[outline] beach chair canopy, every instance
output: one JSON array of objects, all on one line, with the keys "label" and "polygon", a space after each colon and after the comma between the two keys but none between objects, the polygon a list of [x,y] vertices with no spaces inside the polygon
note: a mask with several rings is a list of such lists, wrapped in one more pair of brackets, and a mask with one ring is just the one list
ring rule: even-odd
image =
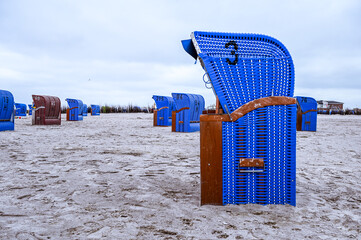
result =
[{"label": "beach chair canopy", "polygon": [[87,116],[88,109],[87,104],[83,104],[83,116]]},{"label": "beach chair canopy", "polygon": [[60,125],[61,123],[61,102],[59,98],[55,96],[37,95],[32,95],[34,106],[32,121],[33,126],[34,125]]},{"label": "beach chair canopy", "polygon": [[28,104],[29,111],[29,115],[32,115],[32,111],[34,106],[33,104]]},{"label": "beach chair canopy", "polygon": [[15,116],[27,116],[27,108],[26,104],[20,103],[15,103],[16,113],[15,111]]},{"label": "beach chair canopy", "polygon": [[168,96],[153,95],[152,97],[155,102],[157,108],[154,112],[154,120],[153,125],[156,126],[170,126],[172,123],[172,112],[176,110],[176,106],[174,101],[172,97]]},{"label": "beach chair canopy", "polygon": [[69,109],[67,109],[67,120],[70,121],[76,121],[83,120],[83,103],[81,100],[68,98],[66,100],[69,106]]},{"label": "beach chair canopy", "polygon": [[157,109],[160,109],[164,107],[168,107],[169,111],[169,115],[171,118],[171,112],[176,110],[176,106],[173,98],[169,96],[152,95],[154,96],[152,98],[154,99]]},{"label": "beach chair canopy", "polygon": [[190,110],[190,121],[199,121],[200,116],[205,107],[205,102],[203,96],[199,95],[199,94],[179,93],[172,93],[172,96],[175,102],[177,110],[184,108],[189,108]]},{"label": "beach chair canopy", "polygon": [[67,98],[66,100],[68,104],[70,109],[75,108],[73,109],[77,108],[78,110],[78,115],[82,115],[83,111],[83,104],[82,100],[74,99]]},{"label": "beach chair canopy", "polygon": [[13,130],[14,130],[14,98],[11,92],[4,90],[0,90],[0,131]]},{"label": "beach chair canopy", "polygon": [[191,35],[191,41],[186,39],[183,43],[184,49],[193,57],[198,56],[203,67],[217,96],[224,111],[231,113],[244,104],[256,99],[273,96],[285,96],[292,97],[294,86],[294,67],[292,59],[287,49],[282,43],[275,39],[266,35],[254,34],[220,33],[195,31]]},{"label": "beach chair canopy", "polygon": [[300,107],[302,112],[304,113],[311,110],[317,110],[317,101],[313,98],[312,97],[296,96],[298,107]]}]

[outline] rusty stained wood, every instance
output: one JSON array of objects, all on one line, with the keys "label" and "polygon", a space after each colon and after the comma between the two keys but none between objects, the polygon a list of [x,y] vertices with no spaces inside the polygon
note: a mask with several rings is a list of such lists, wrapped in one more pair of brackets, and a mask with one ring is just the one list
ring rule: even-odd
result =
[{"label": "rusty stained wood", "polygon": [[267,97],[255,100],[247,103],[243,105],[230,114],[230,116],[226,114],[219,114],[201,115],[200,118],[201,121],[232,121],[232,122],[236,121],[248,113],[256,109],[268,106],[281,105],[287,105],[296,104],[296,100],[295,98],[287,97],[281,97],[275,96],[273,97]]},{"label": "rusty stained wood", "polygon": [[159,110],[154,110],[153,117],[153,126],[157,126],[157,111]]},{"label": "rusty stained wood", "polygon": [[218,96],[216,96],[216,112],[214,113],[219,114],[224,114],[223,110],[220,103]]},{"label": "rusty stained wood", "polygon": [[303,114],[300,106],[297,106],[297,113],[296,126],[296,130],[298,131],[302,131],[302,124]]},{"label": "rusty stained wood", "polygon": [[273,96],[271,97],[267,97],[254,100],[243,105],[231,113],[231,121],[235,121],[242,117],[248,113],[256,109],[265,107],[269,106],[280,105],[289,105],[296,104],[296,99],[291,97]]},{"label": "rusty stained wood", "polygon": [[176,114],[177,112],[176,111],[172,111],[172,132],[176,132]]},{"label": "rusty stained wood", "polygon": [[240,158],[240,162],[239,166],[242,167],[262,167],[263,169],[264,165],[264,160],[261,158]]}]

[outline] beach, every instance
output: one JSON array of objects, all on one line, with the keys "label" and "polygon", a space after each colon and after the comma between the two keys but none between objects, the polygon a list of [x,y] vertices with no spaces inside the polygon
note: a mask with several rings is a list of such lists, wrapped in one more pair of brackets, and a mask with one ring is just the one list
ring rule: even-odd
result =
[{"label": "beach", "polygon": [[361,235],[361,116],[345,115],[318,115],[317,132],[297,132],[297,179],[296,192],[297,206],[283,205],[234,205],[220,206],[200,205],[200,153],[199,132],[187,133],[172,133],[170,127],[153,127],[153,115],[146,113],[123,113],[84,117],[84,121],[74,122],[66,121],[63,114],[61,126],[31,126],[31,117],[15,120],[15,131],[0,132],[0,239],[293,239],[360,239]]}]

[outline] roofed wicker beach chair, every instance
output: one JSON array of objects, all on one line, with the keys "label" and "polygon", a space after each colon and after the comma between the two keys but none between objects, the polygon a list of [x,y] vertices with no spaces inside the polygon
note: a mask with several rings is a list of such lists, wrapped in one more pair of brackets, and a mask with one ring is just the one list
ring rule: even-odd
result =
[{"label": "roofed wicker beach chair", "polygon": [[316,131],[317,127],[317,102],[314,98],[310,97],[306,97],[296,96],[297,104],[297,131]]},{"label": "roofed wicker beach chair", "polygon": [[32,125],[61,125],[61,102],[59,98],[55,96],[36,95],[32,95],[34,106],[32,117]]},{"label": "roofed wicker beach chair", "polygon": [[172,124],[172,112],[177,109],[174,101],[172,97],[166,96],[153,95],[152,99],[153,98],[155,102],[156,106],[157,109],[154,110],[153,121],[153,126],[171,126]]},{"label": "roofed wicker beach chair", "polygon": [[200,95],[196,94],[178,93],[172,93],[172,96],[175,102],[176,108],[177,110],[172,112],[172,132],[194,132],[200,130],[200,126],[199,119],[201,114],[205,107],[205,103],[204,98]]},{"label": "roofed wicker beach chair", "polygon": [[69,106],[69,107],[67,110],[67,121],[82,121],[83,119],[83,103],[82,101],[77,99],[73,99],[67,98],[66,100]]},{"label": "roofed wicker beach chair", "polygon": [[14,98],[11,92],[4,90],[0,90],[0,131],[3,131],[14,130]]},{"label": "roofed wicker beach chair", "polygon": [[100,114],[100,107],[101,106],[97,105],[92,104],[91,107],[91,115],[94,116],[99,116]]},{"label": "roofed wicker beach chair", "polygon": [[16,107],[15,115],[17,118],[26,117],[27,115],[27,108],[26,104],[20,103],[15,103],[15,109]]},{"label": "roofed wicker beach chair", "polygon": [[200,120],[200,129],[201,147],[200,151],[201,165],[201,204],[223,205],[228,204],[285,204],[296,205],[296,100],[293,96],[294,86],[294,66],[291,56],[285,46],[277,40],[266,35],[208,32],[192,32],[190,40],[182,41],[183,47],[190,55],[199,60],[208,79],[206,83],[212,88],[217,98],[217,114],[201,115]]}]

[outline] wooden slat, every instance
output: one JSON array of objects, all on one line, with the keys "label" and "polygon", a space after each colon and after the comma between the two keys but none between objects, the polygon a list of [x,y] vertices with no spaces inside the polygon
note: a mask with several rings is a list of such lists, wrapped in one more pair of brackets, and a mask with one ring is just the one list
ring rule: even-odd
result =
[{"label": "wooden slat", "polygon": [[153,119],[153,126],[157,126],[157,110],[154,110]]},{"label": "wooden slat", "polygon": [[264,167],[264,160],[261,158],[240,158],[240,165],[238,166],[243,167]]},{"label": "wooden slat", "polygon": [[316,112],[317,110],[312,109],[304,112],[302,112],[302,114],[306,114],[310,112]]},{"label": "wooden slat", "polygon": [[163,107],[159,109],[157,109],[158,111],[169,108],[166,106],[164,107]]},{"label": "wooden slat", "polygon": [[297,113],[296,126],[296,130],[298,131],[302,131],[302,122],[303,116],[302,111],[300,106],[298,106],[297,109]]},{"label": "wooden slat", "polygon": [[[200,154],[201,190],[201,205],[209,204],[210,205],[223,205],[222,192],[222,121],[213,121],[211,118],[211,121],[200,121]],[[205,115],[201,115],[201,117]]]},{"label": "wooden slat", "polygon": [[243,116],[252,111],[256,109],[261,108],[268,106],[281,105],[287,105],[296,104],[296,99],[291,97],[272,96],[274,97],[267,97],[254,100],[243,105],[231,113],[231,119],[232,121],[236,121]]},{"label": "wooden slat", "polygon": [[172,111],[172,132],[176,132],[176,114],[177,112],[176,111]]}]

